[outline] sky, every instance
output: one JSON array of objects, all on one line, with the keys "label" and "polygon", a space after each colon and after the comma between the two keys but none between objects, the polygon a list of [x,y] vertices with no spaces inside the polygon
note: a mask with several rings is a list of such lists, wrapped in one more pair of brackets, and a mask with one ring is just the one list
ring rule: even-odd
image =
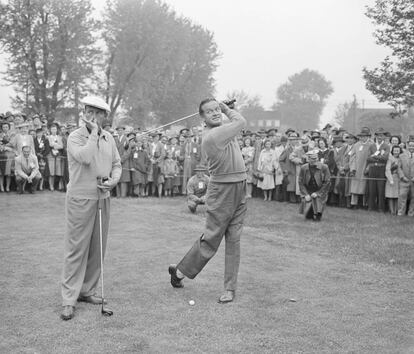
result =
[{"label": "sky", "polygon": [[[365,6],[374,4],[374,0],[231,0],[164,0],[180,15],[188,18],[212,32],[221,54],[217,70],[214,75],[216,82],[216,97],[220,99],[225,97],[226,93],[235,90],[243,90],[252,95],[259,95],[262,103],[267,110],[276,100],[276,91],[279,86],[287,81],[288,77],[306,68],[316,70],[332,83],[335,92],[329,97],[321,118],[321,124],[331,121],[338,105],[352,100],[354,93],[360,104],[367,108],[385,107],[366,89],[362,74],[362,67],[374,68],[388,53],[386,48],[377,45],[372,34],[375,27],[365,15]],[[0,113],[11,109],[9,97],[13,92],[9,87],[0,86]],[[91,0],[97,9],[102,9],[104,1]],[[4,57],[0,56],[0,72],[5,70]],[[4,84],[0,73],[0,85]]]}]

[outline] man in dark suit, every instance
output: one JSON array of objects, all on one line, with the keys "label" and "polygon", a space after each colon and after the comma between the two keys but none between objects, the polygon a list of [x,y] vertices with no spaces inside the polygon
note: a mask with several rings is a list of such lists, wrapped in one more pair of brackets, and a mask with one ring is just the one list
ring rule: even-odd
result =
[{"label": "man in dark suit", "polygon": [[390,146],[384,141],[386,133],[383,128],[379,128],[375,133],[375,142],[370,145],[367,159],[368,191],[368,210],[378,210],[384,212],[385,210],[385,187],[386,181],[385,174],[385,170],[390,150]]}]

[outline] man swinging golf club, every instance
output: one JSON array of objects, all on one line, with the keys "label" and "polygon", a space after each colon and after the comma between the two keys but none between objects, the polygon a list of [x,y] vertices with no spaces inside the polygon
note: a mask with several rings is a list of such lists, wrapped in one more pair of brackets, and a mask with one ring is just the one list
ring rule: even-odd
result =
[{"label": "man swinging golf club", "polygon": [[[171,285],[176,288],[183,287],[182,279],[186,277],[194,279],[216,252],[224,236],[225,238],[225,252],[224,293],[219,299],[219,303],[227,303],[234,300],[240,259],[240,240],[246,209],[246,170],[243,158],[236,137],[246,125],[246,120],[237,112],[224,103],[220,103],[211,98],[201,101],[199,108],[199,113],[206,126],[202,139],[202,151],[206,154],[210,176],[206,199],[207,211],[206,223],[203,234],[194,244],[178,265],[170,265],[169,270]],[[231,120],[228,124],[222,124],[222,112]]]},{"label": "man swinging golf club", "polygon": [[[83,301],[89,303],[102,305],[101,312],[105,315],[111,315],[112,311],[104,309],[103,288],[103,259],[105,251],[108,231],[110,212],[110,191],[119,181],[121,174],[121,166],[120,157],[114,140],[111,134],[101,128],[104,119],[110,111],[109,105],[99,97],[89,96],[82,101],[84,105],[84,125],[70,134],[67,147],[68,153],[69,177],[70,181],[67,188],[65,207],[66,211],[66,226],[64,244],[64,260],[61,289],[63,309],[61,315],[62,320],[69,320],[73,318],[76,301]],[[95,292],[101,275],[102,275],[102,297],[96,296]]]}]

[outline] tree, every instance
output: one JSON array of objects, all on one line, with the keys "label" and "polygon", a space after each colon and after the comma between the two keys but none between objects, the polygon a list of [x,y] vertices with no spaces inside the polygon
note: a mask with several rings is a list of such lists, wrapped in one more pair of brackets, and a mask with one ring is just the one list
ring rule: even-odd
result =
[{"label": "tree", "polygon": [[264,111],[264,108],[260,101],[261,101],[261,97],[257,95],[253,96],[249,96],[244,90],[236,90],[226,93],[226,100],[236,99],[236,106],[238,110],[242,113],[249,111],[251,112],[256,111]]},{"label": "tree", "polygon": [[39,112],[53,116],[58,110],[71,103],[69,100],[79,96],[79,91],[85,83],[85,78],[91,78],[93,71],[93,61],[96,54],[94,32],[98,25],[92,16],[92,9],[90,1],[80,0],[9,0],[8,4],[0,4],[0,44],[2,51],[8,55],[7,70],[5,78],[14,87],[16,94],[13,100],[14,107],[23,109],[27,112]]},{"label": "tree", "polygon": [[326,99],[334,92],[331,83],[323,75],[318,72],[313,70],[306,69],[301,72],[288,77],[288,81],[280,86],[277,91],[277,101],[272,108],[281,111],[284,118],[289,120],[290,125],[298,129],[313,128],[317,126],[319,121],[320,116],[326,103]]},{"label": "tree", "polygon": [[347,123],[347,125],[352,126],[353,116],[355,115],[355,111],[358,107],[358,103],[355,94],[354,97],[353,101],[350,101],[342,103],[338,105],[334,114],[333,121],[335,123],[341,127],[344,127]]},{"label": "tree", "polygon": [[114,115],[119,107],[123,106],[129,115],[141,121],[149,115],[159,117],[161,122],[193,112],[200,98],[211,95],[214,89],[214,81],[212,77],[219,54],[211,33],[199,26],[192,24],[188,19],[178,17],[167,5],[155,0],[114,0],[109,3],[104,23],[107,51],[105,63],[105,93]]},{"label": "tree", "polygon": [[377,44],[386,46],[391,50],[391,54],[384,59],[377,68],[370,70],[364,67],[363,71],[367,89],[371,91],[381,102],[386,102],[396,109],[395,115],[401,115],[405,113],[407,108],[414,105],[414,2],[403,0],[376,0],[375,5],[367,8],[366,16],[370,18],[377,27],[374,33]]}]

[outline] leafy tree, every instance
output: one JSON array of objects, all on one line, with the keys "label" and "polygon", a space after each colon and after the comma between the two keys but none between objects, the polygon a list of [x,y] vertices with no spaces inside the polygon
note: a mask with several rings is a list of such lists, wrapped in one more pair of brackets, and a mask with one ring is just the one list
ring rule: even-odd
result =
[{"label": "leafy tree", "polygon": [[288,77],[288,81],[280,86],[277,91],[277,101],[272,108],[276,110],[280,110],[283,114],[284,120],[288,120],[290,125],[298,129],[312,128],[317,126],[327,99],[333,92],[332,84],[323,75],[318,72],[313,70],[306,69],[301,72]]},{"label": "leafy tree", "polygon": [[333,121],[335,123],[339,126],[344,127],[346,123],[350,126],[352,125],[350,121],[355,113],[355,111],[358,107],[358,103],[355,94],[354,97],[353,101],[350,101],[342,103],[338,105],[334,114]]},{"label": "leafy tree", "polygon": [[105,91],[113,115],[122,105],[130,116],[135,117],[137,121],[145,122],[148,117],[158,116],[161,123],[162,122],[193,112],[200,99],[211,94],[214,88],[213,74],[219,54],[211,33],[199,26],[192,24],[188,19],[179,17],[164,3],[154,0],[113,0],[108,4],[107,15],[104,22],[107,51],[105,63]]},{"label": "leafy tree", "polygon": [[93,34],[98,24],[92,17],[92,8],[89,0],[9,0],[6,4],[0,3],[0,46],[2,51],[8,55],[7,70],[5,78],[15,89],[16,95],[13,100],[14,107],[24,109],[28,112],[41,112],[52,116],[59,110],[69,103],[70,99],[79,97],[79,90],[83,88],[86,78],[91,78],[93,73],[93,61],[96,54],[94,47],[95,39]]},{"label": "leafy tree", "polygon": [[397,110],[396,115],[400,115],[406,113],[406,108],[414,105],[414,2],[403,0],[376,0],[375,4],[371,7],[367,7],[366,15],[370,18],[377,27],[374,33],[377,44],[385,46],[391,50],[391,54],[384,59],[377,68],[370,70],[364,67],[363,71],[367,89],[371,91],[381,102],[387,102]]}]

